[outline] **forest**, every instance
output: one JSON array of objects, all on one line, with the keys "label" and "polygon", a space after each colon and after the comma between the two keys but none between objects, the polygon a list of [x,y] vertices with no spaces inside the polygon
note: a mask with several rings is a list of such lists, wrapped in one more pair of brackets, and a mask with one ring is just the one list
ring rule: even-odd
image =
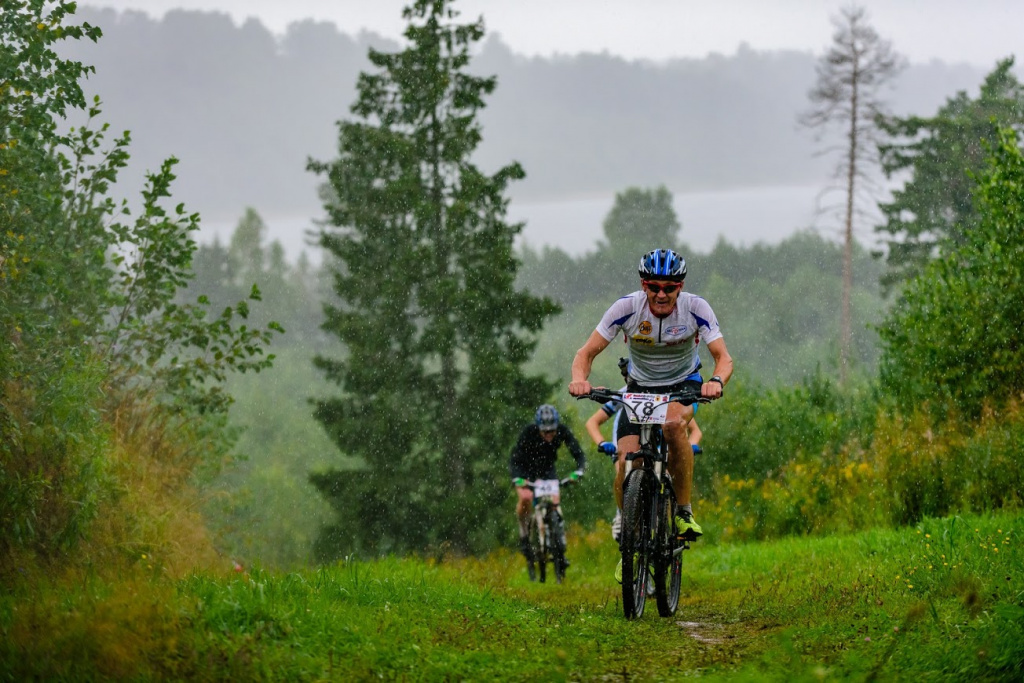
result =
[{"label": "forest", "polygon": [[[335,140],[304,162],[322,201],[313,258],[288,259],[256,207],[242,205],[230,238],[198,241],[201,218],[178,193],[174,155],[125,184],[136,136],[105,124],[109,105],[84,91],[96,67],[67,57],[69,44],[103,41],[105,29],[66,0],[2,0],[0,86],[0,572],[1,667],[8,676],[75,677],[37,635],[55,627],[93,677],[190,677],[216,661],[215,676],[276,677],[261,665],[261,638],[284,642],[302,629],[264,604],[267,590],[285,603],[304,591],[352,596],[360,607],[404,604],[395,593],[429,586],[442,609],[474,611],[512,584],[506,608],[516,614],[524,594],[508,567],[520,566],[507,458],[516,436],[542,402],[555,404],[588,453],[587,475],[562,505],[581,559],[609,557],[612,464],[595,450],[582,425],[597,405],[574,400],[566,391],[573,356],[613,300],[638,288],[637,260],[651,248],[673,248],[688,260],[686,287],[713,306],[737,368],[721,399],[699,409],[704,453],[696,460],[695,505],[709,553],[806,551],[855,537],[842,551],[874,545],[904,552],[909,534],[940,534],[952,549],[959,519],[972,519],[996,555],[1005,526],[1018,524],[1024,486],[1019,444],[1024,442],[1024,223],[1024,92],[1009,55],[968,90],[952,90],[934,110],[888,111],[865,84],[846,121],[871,147],[845,146],[835,159],[854,197],[880,217],[870,227],[885,247],[874,253],[855,239],[851,203],[842,240],[806,229],[777,244],[733,245],[724,239],[704,254],[687,246],[687,217],[675,214],[668,176],[618,189],[595,247],[580,255],[518,243],[521,226],[506,217],[512,189],[532,171],[514,155],[481,163],[477,154],[490,130],[480,119],[504,83],[472,49],[487,36],[482,23],[449,14],[451,0],[415,0],[406,11],[408,44],[368,46],[347,109],[338,108]],[[993,636],[1021,630],[1020,569],[983,570],[979,558],[922,602],[901,592],[904,629],[928,610],[937,630],[966,627],[965,655],[932,675],[999,678],[1024,672],[1022,643]],[[61,610],[77,601],[155,628],[121,653],[72,618],[61,632]],[[821,660],[847,674],[874,676],[895,657],[850,661],[822,635],[820,649],[784,651],[810,668]],[[895,78],[901,64],[853,8],[839,18],[881,58],[880,77]],[[330,678],[407,675],[378,661],[336,672],[333,645],[315,663]],[[259,605],[211,617],[241,576],[238,591],[259,590]],[[617,342],[594,365],[593,384],[619,386]],[[891,194],[866,198],[851,185],[873,171],[899,184]],[[442,587],[496,565],[507,568],[466,590],[472,606]],[[776,633],[767,612],[779,595],[755,588],[762,609],[748,625]],[[379,596],[358,577],[376,566],[388,573]],[[715,657],[705,664],[725,677],[747,665]],[[579,590],[593,596],[596,570],[581,568]],[[304,663],[288,659],[290,678],[318,678]],[[714,571],[698,559],[696,580],[711,592]],[[603,675],[576,662],[565,676],[592,679]],[[158,603],[180,601],[182,618],[169,621]],[[783,576],[805,598],[822,586]],[[746,634],[737,640],[758,653],[772,648]],[[143,601],[103,602],[123,588]],[[824,66],[815,91],[835,94]],[[723,613],[747,619],[722,593]],[[552,613],[565,607],[558,598],[538,597]],[[843,575],[858,592],[873,582]],[[603,608],[580,597],[580,614]]]}]

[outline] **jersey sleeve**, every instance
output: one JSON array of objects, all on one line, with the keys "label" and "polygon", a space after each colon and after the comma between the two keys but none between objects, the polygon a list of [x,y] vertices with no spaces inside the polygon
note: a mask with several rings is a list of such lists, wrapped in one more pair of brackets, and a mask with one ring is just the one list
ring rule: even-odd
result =
[{"label": "jersey sleeve", "polygon": [[[601,405],[601,409],[610,417],[615,415],[618,411],[622,409],[623,405],[621,401],[610,400]],[[628,391],[628,385],[624,385],[618,390],[620,393]]]},{"label": "jersey sleeve", "polygon": [[697,323],[700,336],[703,341],[707,344],[723,337],[723,335],[720,330],[717,318],[707,301],[700,297],[696,297],[691,298],[690,311]]},{"label": "jersey sleeve", "polygon": [[524,451],[524,447],[528,439],[529,426],[526,426],[521,432],[514,447],[511,450],[509,463],[510,473],[513,477],[517,477],[517,472],[522,465]]},{"label": "jersey sleeve", "polygon": [[612,341],[616,336],[623,324],[635,315],[632,297],[627,296],[619,299],[610,306],[606,311],[596,329],[601,336],[608,341]]}]

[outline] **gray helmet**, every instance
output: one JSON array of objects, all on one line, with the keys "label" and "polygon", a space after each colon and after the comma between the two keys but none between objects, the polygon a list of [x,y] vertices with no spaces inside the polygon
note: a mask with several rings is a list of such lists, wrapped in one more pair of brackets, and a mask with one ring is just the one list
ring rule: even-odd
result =
[{"label": "gray helmet", "polygon": [[541,431],[552,431],[557,429],[559,424],[560,418],[559,414],[556,408],[549,404],[544,404],[539,407],[535,414],[535,423]]}]

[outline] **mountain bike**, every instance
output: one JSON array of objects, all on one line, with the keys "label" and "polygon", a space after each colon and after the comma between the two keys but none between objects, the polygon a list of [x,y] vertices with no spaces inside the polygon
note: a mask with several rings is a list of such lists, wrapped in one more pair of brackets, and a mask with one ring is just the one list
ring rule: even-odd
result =
[{"label": "mountain bike", "polygon": [[[528,570],[532,581],[535,577],[542,583],[546,581],[547,567],[551,565],[556,583],[561,584],[564,578],[566,569],[564,521],[554,500],[554,496],[559,494],[561,488],[576,483],[575,479],[536,480],[525,484],[534,491],[534,512],[531,518],[529,535],[533,559],[528,561]],[[536,572],[533,566],[536,562]]]},{"label": "mountain bike", "polygon": [[640,618],[643,614],[648,593],[648,582],[653,576],[655,596],[659,614],[664,617],[672,616],[677,609],[680,591],[683,550],[689,549],[689,539],[679,536],[676,521],[677,505],[670,475],[666,470],[668,451],[662,430],[669,402],[677,402],[687,405],[711,401],[701,395],[699,388],[695,387],[669,394],[653,394],[614,391],[595,387],[590,393],[580,397],[603,403],[612,400],[622,404],[631,422],[640,424],[640,445],[637,451],[626,454],[626,473],[623,485],[622,529],[620,539],[620,550],[622,558],[622,593],[624,614],[627,619]]}]

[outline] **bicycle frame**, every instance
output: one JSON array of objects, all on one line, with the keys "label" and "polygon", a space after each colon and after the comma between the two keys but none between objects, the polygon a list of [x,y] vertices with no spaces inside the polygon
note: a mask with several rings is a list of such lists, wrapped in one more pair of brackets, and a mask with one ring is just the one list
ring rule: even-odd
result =
[{"label": "bicycle frame", "polygon": [[[537,564],[540,582],[546,582],[546,568],[549,560],[554,569],[556,582],[561,583],[565,574],[565,548],[562,543],[562,526],[564,522],[551,495],[535,496],[533,502],[533,516],[531,520],[531,530],[536,529],[537,541],[534,547],[534,558]],[[574,483],[570,478],[559,480],[560,489]],[[528,482],[528,486],[533,490],[536,482]]]},{"label": "bicycle frame", "polygon": [[[674,519],[675,509],[671,476],[667,473],[668,451],[661,423],[642,420],[635,407],[625,400],[621,392],[596,389],[584,397],[600,402],[611,400],[623,403],[623,409],[631,412],[640,424],[639,450],[625,454],[625,472],[623,480],[623,530],[620,543],[623,571],[622,583],[624,613],[629,620],[643,615],[648,584],[654,574],[654,591],[661,616],[672,616],[678,603],[681,568],[681,552],[689,547],[688,541],[677,536]],[[692,388],[668,395],[657,403],[678,401],[685,404],[709,401]],[[645,417],[651,417],[654,404],[647,402],[643,407]],[[637,466],[636,460],[642,460],[642,466]]]}]

